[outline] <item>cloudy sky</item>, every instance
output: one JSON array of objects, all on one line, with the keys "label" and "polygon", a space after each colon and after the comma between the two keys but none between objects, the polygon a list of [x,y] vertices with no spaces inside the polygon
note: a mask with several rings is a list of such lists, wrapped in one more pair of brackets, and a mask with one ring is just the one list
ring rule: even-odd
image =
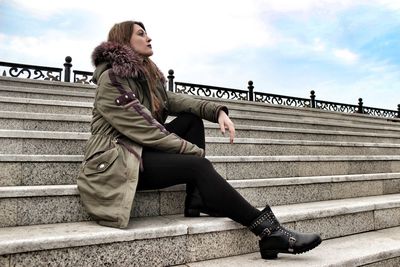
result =
[{"label": "cloudy sky", "polygon": [[253,80],[257,91],[308,98],[310,89],[316,90],[317,99],[355,104],[361,96],[366,106],[395,109],[400,102],[399,94],[400,84],[400,1],[396,0],[228,0],[145,0],[82,1],[74,0],[0,0],[0,61],[59,67],[64,63],[65,56],[72,56],[73,69],[93,71],[89,57],[94,47],[106,39],[107,34],[113,23],[131,19],[143,21],[152,40],[154,54],[153,59],[164,73],[173,68],[177,81],[190,82],[242,89],[246,88],[248,80]]}]

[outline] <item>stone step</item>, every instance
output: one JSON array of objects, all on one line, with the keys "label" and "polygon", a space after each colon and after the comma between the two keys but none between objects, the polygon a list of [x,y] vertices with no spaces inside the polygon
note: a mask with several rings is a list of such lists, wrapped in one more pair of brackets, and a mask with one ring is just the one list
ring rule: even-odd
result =
[{"label": "stone step", "polygon": [[0,79],[0,83],[2,87],[8,86],[13,87],[28,88],[33,89],[52,90],[56,90],[61,92],[64,91],[72,91],[80,93],[94,93],[96,86],[92,85],[87,85],[68,82],[50,81],[37,80],[20,78],[7,77],[1,76]]},{"label": "stone step", "polygon": [[[237,124],[244,125],[271,126],[276,127],[286,127],[312,129],[331,130],[353,131],[398,134],[400,130],[399,123],[387,122],[386,125],[381,124],[375,125],[371,122],[351,122],[337,121],[330,122],[325,119],[300,117],[296,118],[283,118],[279,115],[271,115],[265,116],[240,114],[236,113],[231,115],[231,119]],[[91,115],[93,104],[88,102],[79,102],[52,100],[5,97],[0,97],[1,110],[5,111],[20,112],[49,113],[54,114],[70,114]]]},{"label": "stone step", "polygon": [[9,86],[0,85],[0,96],[7,97],[19,98],[36,99],[58,100],[65,101],[71,101],[75,102],[77,101],[88,102],[92,103],[94,99],[94,95],[95,91],[91,92],[81,92],[74,90],[47,89]]},{"label": "stone step", "polygon": [[[237,138],[243,138],[283,139],[317,140],[358,142],[377,142],[400,143],[400,135],[396,131],[392,133],[385,131],[382,133],[377,133],[369,132],[369,129],[364,129],[364,131],[324,130],[313,127],[309,129],[304,128],[284,127],[273,127],[246,125],[235,124]],[[38,130],[45,131],[90,132],[90,116],[82,115],[49,114],[45,113],[16,112],[4,111],[0,111],[0,122],[2,129],[17,130]],[[205,124],[207,136],[221,136],[218,124],[206,122]],[[376,129],[371,129],[371,131],[376,131]],[[361,130],[359,127],[355,130]],[[335,129],[335,127],[330,128]]]},{"label": "stone step", "polygon": [[[254,206],[262,207],[267,203],[271,205],[282,205],[348,198],[372,196],[400,193],[400,173],[383,173],[382,174],[348,175],[309,177],[259,179],[245,180],[232,180],[228,181],[236,190]],[[48,185],[46,186],[10,186],[0,187],[0,210],[4,215],[0,219],[0,227],[85,221],[90,219],[81,204],[76,185]],[[178,214],[182,214],[185,195],[185,185],[180,185],[161,190],[143,191],[137,192],[131,217],[140,217]]]},{"label": "stone step", "polygon": [[[400,143],[400,136],[397,134],[380,134],[365,132],[360,132],[338,131],[334,130],[330,131],[313,129],[301,129],[278,127],[272,127],[245,125],[235,125],[236,131],[236,137],[241,138],[285,139],[306,140],[357,142],[375,142]],[[40,113],[20,112],[0,111],[0,124],[2,129],[19,130],[63,131],[72,132],[90,132],[90,123],[91,117],[87,115],[76,115],[56,114]],[[213,123],[205,123],[206,131],[206,136],[221,136],[220,130],[218,125]]]},{"label": "stone step", "polygon": [[[372,117],[368,115],[329,111],[316,109],[279,105],[270,104],[259,102],[242,101],[212,98],[192,96],[201,99],[206,99],[211,101],[215,101],[223,103],[233,108],[241,108],[246,114],[246,109],[249,113],[251,109],[258,109],[258,113],[261,110],[268,110],[268,112],[279,114],[285,114],[286,112],[298,114],[305,112],[307,115],[313,113],[315,117],[322,117],[326,116],[331,117],[331,116],[345,118],[351,117],[354,119],[360,119],[364,118],[370,120],[378,120],[384,121],[389,120],[400,121],[400,119],[387,118],[383,117]],[[93,94],[96,86],[92,85],[86,85],[70,83],[47,81],[43,81],[6,77],[0,77],[1,87],[19,87],[21,90],[25,88],[45,90],[60,92],[60,93],[56,95],[60,95],[64,92],[72,91],[82,93],[88,93]],[[82,99],[77,100],[81,101]]]},{"label": "stone step", "polygon": [[0,97],[0,107],[2,111],[25,112],[43,113],[64,114],[76,114],[87,115],[91,114],[93,104],[88,102],[76,102],[68,101],[52,100],[34,99],[26,98],[4,97]]},{"label": "stone step", "polygon": [[199,97],[195,97],[198,98],[221,103],[235,110],[242,110],[244,114],[251,114],[254,112],[265,112],[270,114],[300,116],[306,116],[318,118],[335,119],[343,120],[366,121],[373,121],[376,123],[394,122],[398,123],[400,122],[400,118],[382,117],[376,116],[372,116],[368,114],[350,113],[344,112],[340,112],[325,110],[314,108],[298,107],[264,103],[258,102],[231,100],[221,99],[215,98]]},{"label": "stone step", "polygon": [[[400,156],[391,155],[354,156],[304,155],[297,156],[207,156],[219,174],[228,180],[292,177],[315,176],[358,174],[387,173],[400,172]],[[81,155],[32,155],[10,154],[0,154],[0,165],[2,172],[0,172],[0,185],[35,185],[58,184],[74,184],[83,158]]]},{"label": "stone step", "polygon": [[[259,102],[242,101],[212,98],[192,96],[201,99],[205,99],[222,103],[233,109],[240,109],[243,114],[248,114],[248,112],[261,112],[265,110],[269,113],[282,114],[282,115],[289,114],[302,116],[305,114],[308,116],[313,116],[319,118],[323,117],[328,118],[332,118],[348,120],[349,117],[353,120],[362,120],[389,121],[393,121],[400,122],[400,119],[381,117],[375,117],[365,114],[356,114],[341,112],[329,111],[317,109],[298,107],[279,105],[270,104]],[[62,92],[73,92],[94,94],[96,86],[92,85],[88,85],[49,81],[42,81],[9,77],[0,77],[0,88],[5,87],[18,87],[21,91],[25,88],[33,89],[47,90],[56,92],[58,91],[57,95],[62,95]],[[84,99],[78,99],[78,101],[82,101]]]},{"label": "stone step", "polygon": [[[228,138],[224,137],[206,137],[207,149],[207,155],[232,156],[263,156],[270,155],[274,156],[281,155],[396,155],[400,154],[400,144],[380,143],[342,142],[327,141],[293,140],[259,139],[251,138],[236,138],[234,144],[230,144]],[[91,133],[67,132],[43,131],[17,130],[0,130],[0,153],[9,154],[63,154],[70,155],[83,154],[86,142]]]},{"label": "stone step", "polygon": [[286,127],[312,129],[328,130],[351,131],[378,133],[400,134],[400,124],[394,123],[386,123],[386,125],[380,124],[376,125],[372,122],[354,123],[356,122],[339,121],[333,122],[318,118],[309,118],[305,117],[291,118],[285,118],[280,115],[272,116],[247,115],[239,114],[234,114],[230,116],[234,123],[242,125],[272,126],[275,127]]},{"label": "stone step", "polygon": [[[386,128],[388,120],[386,119],[374,119],[369,116],[365,118],[365,116],[346,116],[339,114],[330,112],[328,113],[320,112],[316,113],[311,109],[297,108],[296,110],[271,108],[271,105],[264,105],[260,106],[252,105],[247,106],[242,103],[244,101],[225,101],[224,104],[228,105],[231,114],[234,115],[238,114],[247,115],[267,116],[269,117],[279,115],[280,118],[302,120],[319,119],[324,118],[325,120],[337,123],[342,123],[344,119],[346,120],[350,120],[356,123],[366,122],[376,124],[383,124]],[[93,102],[94,98],[94,92],[80,92],[66,88],[62,90],[58,89],[48,89],[8,86],[0,85],[0,96],[11,97],[41,99],[52,100]],[[205,99],[216,102],[222,102],[218,99],[202,98],[196,97],[200,99]],[[391,125],[400,127],[398,122]]]},{"label": "stone step", "polygon": [[[1,260],[6,264],[12,263],[18,266],[48,266],[56,262],[61,266],[77,266],[81,265],[102,266],[118,265],[123,266],[167,266],[250,253],[258,250],[257,239],[253,234],[242,226],[226,218],[212,218],[208,217],[192,218],[185,218],[180,215],[167,216],[132,219],[127,229],[118,229],[100,226],[93,222],[66,223],[30,226],[8,227],[0,229],[0,248]],[[306,203],[272,207],[277,217],[286,227],[303,232],[315,232],[320,233],[323,239],[328,239],[399,226],[400,194],[358,198]]]},{"label": "stone step", "polygon": [[279,259],[274,261],[261,259],[259,252],[230,257],[191,263],[177,266],[178,267],[230,267],[234,266],[249,267],[285,267],[289,266],[304,267],[351,267],[355,266],[374,267],[391,267],[400,266],[400,226],[386,229],[374,231],[343,237],[325,240],[321,246],[303,255],[280,254]]}]

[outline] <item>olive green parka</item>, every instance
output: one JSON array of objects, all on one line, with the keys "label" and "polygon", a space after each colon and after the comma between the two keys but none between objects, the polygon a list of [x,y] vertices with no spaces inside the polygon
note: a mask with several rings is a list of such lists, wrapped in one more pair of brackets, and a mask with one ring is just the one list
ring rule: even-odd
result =
[{"label": "olive green parka", "polygon": [[[92,79],[97,85],[95,96],[91,126],[91,136],[87,142],[85,150],[84,160],[80,168],[77,184],[83,205],[92,218],[102,225],[121,228],[127,227],[137,186],[139,173],[142,169],[141,154],[144,146],[171,153],[177,153],[204,156],[204,150],[166,130],[164,124],[168,115],[174,115],[184,112],[189,112],[209,121],[217,122],[218,114],[221,109],[228,113],[227,107],[206,101],[194,99],[187,96],[166,91],[164,75],[158,70],[159,85],[156,91],[156,95],[160,101],[160,115],[155,119],[151,111],[152,104],[148,86],[144,73],[143,59],[128,46],[110,42],[104,42],[95,49],[92,56],[93,63],[96,68]],[[179,166],[170,166],[176,168]]]}]

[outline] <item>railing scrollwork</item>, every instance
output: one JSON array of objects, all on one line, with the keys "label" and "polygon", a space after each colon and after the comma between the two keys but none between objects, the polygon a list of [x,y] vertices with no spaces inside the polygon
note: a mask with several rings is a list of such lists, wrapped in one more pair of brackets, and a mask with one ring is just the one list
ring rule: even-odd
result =
[{"label": "railing scrollwork", "polygon": [[274,94],[271,94],[259,92],[255,92],[255,97],[254,101],[259,102],[261,102],[271,104],[290,106],[297,107],[311,107],[310,103],[310,99],[292,97]]},{"label": "railing scrollwork", "polygon": [[81,71],[74,70],[73,72],[74,74],[74,83],[89,84],[93,84],[93,79],[92,81],[93,76],[93,72]]},{"label": "railing scrollwork", "polygon": [[219,87],[204,85],[196,84],[192,84],[180,82],[175,82],[175,93],[181,93],[190,95],[210,97],[225,99],[236,100],[248,100],[248,91],[236,89],[227,88]]},{"label": "railing scrollwork", "polygon": [[[255,92],[253,81],[248,81],[247,90],[219,87],[207,85],[178,82],[174,82],[174,70],[168,70],[168,90],[173,92],[191,95],[218,98],[232,100],[244,100],[279,105],[307,108],[313,108],[322,110],[346,113],[355,113],[366,114],[371,116],[391,118],[400,118],[400,103],[397,107],[397,111],[364,106],[362,98],[358,98],[358,105],[346,104],[320,100],[316,99],[315,91],[311,90],[309,98],[302,98],[259,92]],[[65,59],[64,68],[58,68],[11,63],[9,62],[0,62],[0,72],[2,76],[14,77],[39,80],[60,81],[63,73],[63,82],[71,82],[83,84],[93,84],[93,72],[74,70],[72,82],[71,80],[72,58],[68,56]]]},{"label": "railing scrollwork", "polygon": [[6,62],[0,62],[0,67],[2,70],[2,76],[16,77],[21,78],[40,80],[61,81],[62,68],[57,68],[41,66],[37,66],[24,64],[17,64]]}]

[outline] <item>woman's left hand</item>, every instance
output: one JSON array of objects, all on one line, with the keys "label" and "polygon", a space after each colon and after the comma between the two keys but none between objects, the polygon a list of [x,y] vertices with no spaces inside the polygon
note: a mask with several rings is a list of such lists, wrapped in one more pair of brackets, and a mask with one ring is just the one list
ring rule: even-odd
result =
[{"label": "woman's left hand", "polygon": [[225,134],[225,130],[228,129],[230,137],[230,143],[232,144],[234,140],[235,134],[235,130],[233,122],[231,120],[226,113],[222,110],[220,110],[218,116],[218,121],[222,134]]}]

